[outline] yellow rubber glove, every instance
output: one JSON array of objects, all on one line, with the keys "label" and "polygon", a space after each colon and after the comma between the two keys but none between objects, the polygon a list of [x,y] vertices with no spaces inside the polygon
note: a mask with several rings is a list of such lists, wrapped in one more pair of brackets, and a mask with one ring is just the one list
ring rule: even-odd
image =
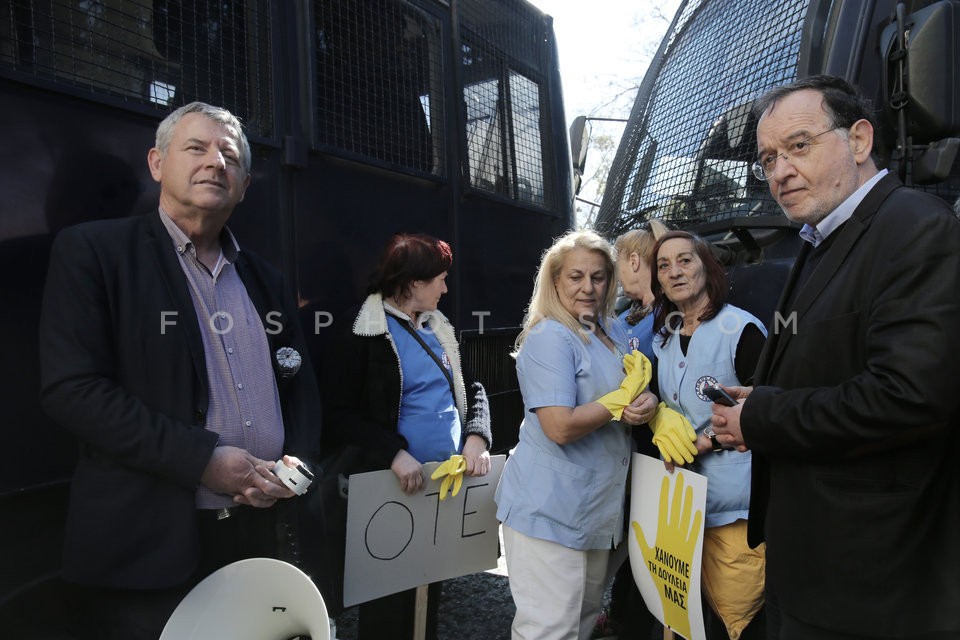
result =
[{"label": "yellow rubber glove", "polygon": [[648,569],[660,596],[663,607],[665,624],[685,638],[690,638],[689,598],[691,573],[697,541],[701,532],[702,511],[698,510],[693,516],[691,525],[691,514],[693,506],[693,487],[687,487],[684,495],[684,477],[678,473],[671,505],[669,497],[669,478],[664,476],[661,486],[658,525],[655,548],[648,545],[642,529],[635,520],[630,523]]},{"label": "yellow rubber glove", "polygon": [[624,369],[626,375],[618,389],[601,397],[597,401],[610,411],[616,421],[620,419],[624,408],[628,405],[646,388],[650,381],[652,373],[652,365],[646,356],[635,349],[631,354],[625,355],[623,359]]},{"label": "yellow rubber glove", "polygon": [[660,402],[654,417],[650,420],[649,425],[653,433],[652,442],[658,447],[663,458],[667,462],[681,464],[681,459],[688,463],[692,463],[697,453],[697,447],[693,444],[696,439],[696,432],[686,418],[680,413],[666,406],[665,402]]},{"label": "yellow rubber glove", "polygon": [[461,455],[452,455],[449,460],[442,463],[431,475],[431,479],[436,479],[445,476],[441,484],[439,500],[442,501],[446,499],[448,490],[452,483],[453,487],[451,495],[455,497],[458,493],[461,487],[463,480],[463,475],[467,466],[465,458]]}]

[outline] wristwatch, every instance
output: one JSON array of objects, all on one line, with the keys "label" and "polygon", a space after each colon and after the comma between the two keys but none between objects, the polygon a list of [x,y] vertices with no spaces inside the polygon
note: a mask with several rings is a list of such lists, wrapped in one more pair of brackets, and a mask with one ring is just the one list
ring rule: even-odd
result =
[{"label": "wristwatch", "polygon": [[717,439],[715,432],[712,425],[705,428],[702,433],[711,439],[712,447],[712,451],[716,452],[720,451],[729,450],[729,448],[723,446]]}]

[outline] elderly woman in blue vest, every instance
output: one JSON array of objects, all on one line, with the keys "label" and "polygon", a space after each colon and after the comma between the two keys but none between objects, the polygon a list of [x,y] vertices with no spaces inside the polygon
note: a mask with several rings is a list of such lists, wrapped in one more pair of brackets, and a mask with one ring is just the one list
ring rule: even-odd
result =
[{"label": "elderly woman in blue vest", "polygon": [[[666,406],[686,416],[696,432],[696,456],[689,468],[708,477],[702,574],[707,599],[735,637],[756,612],[747,612],[744,619],[734,620],[729,610],[741,611],[743,602],[750,602],[748,609],[760,608],[762,601],[763,579],[763,550],[749,550],[746,541],[746,523],[750,496],[751,454],[722,449],[709,430],[712,402],[703,392],[706,386],[738,386],[750,383],[766,334],[763,324],[747,311],[726,303],[727,282],[724,270],[705,241],[687,232],[671,231],[662,236],[654,247],[652,289],[655,296],[654,338],[655,368],[659,394]],[[722,566],[728,559],[723,558],[724,549],[734,549],[739,565],[734,571]],[[759,634],[762,621],[758,620],[750,631]],[[719,626],[712,638],[725,636],[724,629]]]},{"label": "elderly woman in blue vest", "polygon": [[[518,443],[507,461],[495,497],[503,533],[511,591],[517,610],[512,625],[513,640],[588,639],[601,608],[608,557],[623,535],[625,483],[631,455],[631,427],[619,420],[626,406],[641,394],[649,377],[649,362],[639,353],[628,355],[626,336],[614,315],[614,262],[611,245],[593,231],[575,231],[560,238],[543,256],[522,330],[516,342],[517,372],[525,410]],[[647,391],[635,410],[652,414],[657,402]]]},{"label": "elderly woman in blue vest", "polygon": [[[392,469],[403,492],[413,495],[425,486],[423,463],[448,460],[451,455],[463,453],[467,476],[483,476],[490,470],[491,430],[487,397],[480,383],[465,384],[456,337],[452,325],[436,307],[447,290],[445,279],[454,259],[448,243],[426,235],[398,233],[386,245],[369,294],[356,315],[349,335],[337,343],[324,375],[325,426],[328,444],[361,446],[375,467]],[[399,639],[413,637],[415,589],[360,604],[358,637],[362,640]],[[428,595],[427,638],[436,638],[440,583],[432,584]]]}]

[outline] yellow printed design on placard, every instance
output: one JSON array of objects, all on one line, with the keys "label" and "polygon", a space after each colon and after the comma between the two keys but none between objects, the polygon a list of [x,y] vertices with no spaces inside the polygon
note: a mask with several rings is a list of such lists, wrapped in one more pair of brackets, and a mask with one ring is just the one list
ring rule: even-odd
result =
[{"label": "yellow printed design on placard", "polygon": [[665,622],[672,630],[686,638],[690,638],[689,600],[691,568],[700,530],[702,515],[700,509],[693,513],[693,488],[688,486],[684,492],[684,479],[682,474],[678,474],[672,500],[669,495],[670,478],[664,477],[661,485],[658,528],[655,546],[649,546],[640,525],[635,521],[631,522],[639,547],[662,602]]}]

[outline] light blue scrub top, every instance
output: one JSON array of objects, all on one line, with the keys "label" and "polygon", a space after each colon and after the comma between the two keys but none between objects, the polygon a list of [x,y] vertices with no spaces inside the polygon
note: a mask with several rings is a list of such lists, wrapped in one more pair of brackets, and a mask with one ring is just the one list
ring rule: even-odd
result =
[{"label": "light blue scrub top", "polygon": [[534,410],[541,407],[556,406],[574,407],[586,404],[618,388],[624,376],[621,357],[626,351],[627,338],[620,323],[611,318],[604,324],[619,353],[614,353],[592,335],[587,343],[554,319],[541,321],[529,334],[517,357],[517,370],[525,411],[518,444],[507,461],[495,495],[498,519],[520,533],[580,550],[608,549],[619,543],[623,532],[625,484],[631,457],[630,427],[614,420],[574,442],[559,446],[545,435]]},{"label": "light blue scrub top", "polygon": [[[399,433],[405,437],[408,443],[407,451],[419,462],[444,461],[460,451],[461,423],[449,382],[437,364],[409,332],[398,324],[404,321],[387,314],[388,327],[399,356],[402,375],[402,392],[398,428]],[[417,332],[452,375],[450,363],[434,332],[426,324]]]},{"label": "light blue scrub top", "polygon": [[654,358],[652,340],[653,342],[653,327],[654,315],[652,312],[639,321],[636,325],[631,326],[626,319],[631,309],[629,308],[618,316],[618,320],[626,334],[628,352],[638,350],[646,356],[652,362]]}]

